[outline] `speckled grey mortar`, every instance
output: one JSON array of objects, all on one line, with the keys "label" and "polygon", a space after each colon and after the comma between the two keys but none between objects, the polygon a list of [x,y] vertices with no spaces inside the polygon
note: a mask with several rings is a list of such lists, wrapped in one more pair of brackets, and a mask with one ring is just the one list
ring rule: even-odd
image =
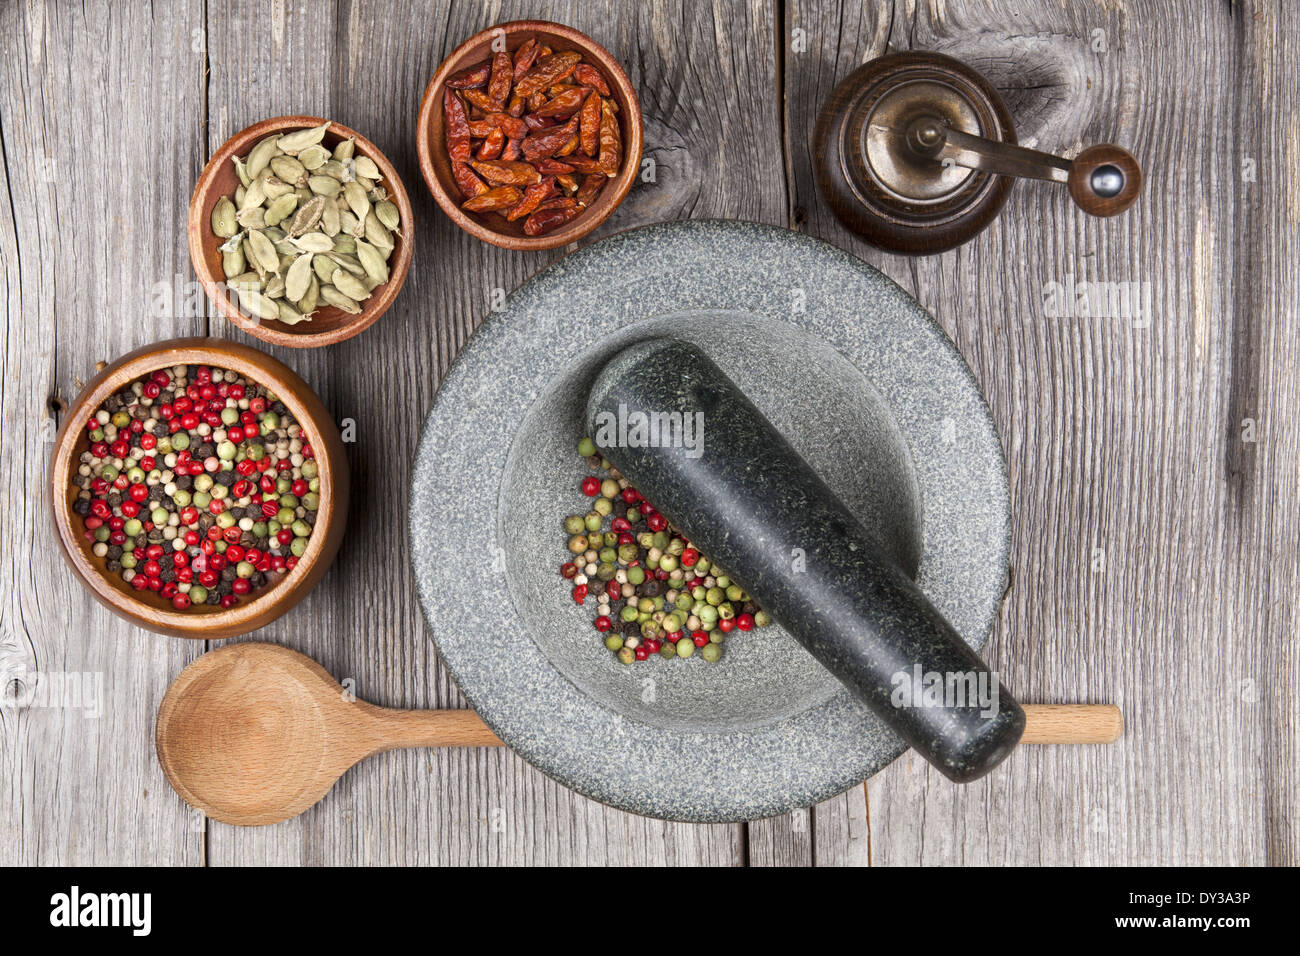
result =
[{"label": "speckled grey mortar", "polygon": [[[1006,478],[998,440],[975,382],[944,334],[917,303],[875,270],[821,242],[779,229],[737,222],[697,221],[657,225],[622,234],[574,254],[530,280],[475,335],[443,381],[418,454],[411,515],[413,558],[423,606],[442,657],[471,703],[500,737],[548,774],[585,794],[624,809],[671,819],[717,821],[756,818],[824,799],[870,776],[901,753],[905,746],[788,636],[773,627],[728,641],[722,662],[653,660],[626,667],[603,649],[586,610],[571,604],[556,569],[565,558],[560,518],[579,507],[575,491],[584,469],[575,452],[590,383],[606,360],[628,343],[660,334],[694,341],[718,362],[845,503],[879,528],[882,543],[972,647],[983,646],[1005,589],[1009,530]],[[465,566],[466,543],[495,544],[497,559]]]}]

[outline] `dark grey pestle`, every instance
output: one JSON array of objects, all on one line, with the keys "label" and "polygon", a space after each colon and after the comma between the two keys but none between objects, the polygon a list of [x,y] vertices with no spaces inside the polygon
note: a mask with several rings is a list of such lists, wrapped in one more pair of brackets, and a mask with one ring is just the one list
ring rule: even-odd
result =
[{"label": "dark grey pestle", "polygon": [[[642,341],[616,354],[599,373],[588,398],[588,431],[603,455],[700,550],[721,567],[852,692],[900,736],[953,781],[968,782],[986,774],[1012,750],[1024,730],[1024,712],[909,577],[878,545],[874,537],[721,369],[696,347],[671,338]],[[637,430],[638,414],[669,414],[656,442]],[[670,423],[703,421],[702,435],[672,431]],[[937,673],[950,693],[915,694],[911,691],[933,685]]]}]

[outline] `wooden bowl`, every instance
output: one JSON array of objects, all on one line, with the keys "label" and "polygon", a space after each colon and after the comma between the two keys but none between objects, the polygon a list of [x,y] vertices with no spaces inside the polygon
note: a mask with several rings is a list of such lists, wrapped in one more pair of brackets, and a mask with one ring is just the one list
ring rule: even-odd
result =
[{"label": "wooden bowl", "polygon": [[[196,639],[216,639],[240,635],[266,625],[292,608],[317,584],[334,559],[343,536],[348,508],[349,474],[341,438],[331,415],[305,382],[284,364],[255,348],[211,338],[181,338],[150,345],[119,358],[91,379],[73,404],[57,437],[51,465],[49,492],[54,522],[63,555],[76,575],[98,601],[123,618],[154,632]],[[71,480],[90,441],[84,425],[110,395],[154,370],[182,364],[204,364],[235,371],[272,390],[307,432],[319,467],[320,503],[316,525],[307,547],[295,568],[278,577],[250,598],[229,609],[206,605],[181,612],[154,592],[133,590],[119,575],[106,571],[104,558],[95,557],[83,533],[81,519],[72,509],[78,493]]]},{"label": "wooden bowl", "polygon": [[[421,105],[417,131],[417,146],[422,175],[442,210],[463,230],[484,241],[513,251],[553,249],[577,241],[595,230],[621,203],[634,182],[640,166],[643,132],[642,116],[636,90],[617,60],[602,46],[574,28],[547,21],[523,20],[510,22],[478,33],[460,45],[440,66],[427,87]],[[443,131],[442,101],[445,81],[467,67],[490,58],[492,41],[503,32],[510,51],[532,35],[556,51],[579,50],[587,61],[599,69],[610,84],[612,99],[616,102],[624,149],[623,169],[602,190],[595,202],[572,221],[542,236],[530,237],[523,232],[523,219],[510,223],[494,213],[478,214],[461,209],[462,196],[453,179]]]},{"label": "wooden bowl", "polygon": [[330,148],[349,137],[355,137],[357,153],[373,159],[383,175],[382,183],[401,216],[402,233],[395,234],[395,247],[389,261],[390,279],[362,303],[362,312],[353,315],[331,306],[318,307],[310,321],[289,325],[245,315],[226,289],[219,246],[224,242],[211,231],[211,213],[221,196],[231,197],[240,184],[231,158],[245,157],[257,142],[270,134],[320,126],[327,120],[310,116],[282,116],[258,122],[230,138],[213,156],[199,177],[190,205],[188,221],[188,242],[193,266],[209,298],[228,319],[257,338],[276,345],[305,348],[333,344],[355,336],[373,324],[392,304],[406,279],[412,258],[413,215],[409,197],[391,162],[372,142],[353,130],[332,121],[322,144]]}]

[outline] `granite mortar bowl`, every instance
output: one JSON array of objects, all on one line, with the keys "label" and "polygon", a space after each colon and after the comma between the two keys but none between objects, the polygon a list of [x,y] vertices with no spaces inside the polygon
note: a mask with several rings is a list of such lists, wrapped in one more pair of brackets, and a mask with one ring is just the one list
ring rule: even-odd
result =
[{"label": "granite mortar bowl", "polygon": [[[56,438],[47,489],[60,548],[70,568],[95,599],[115,613],[137,625],[162,634],[195,639],[218,639],[240,635],[264,626],[293,608],[321,579],[337,554],[345,528],[348,508],[349,472],[343,445],[333,418],[309,386],[284,364],[255,348],[215,338],[178,338],[150,345],[122,356],[99,372],[75,399]],[[234,371],[271,390],[286,405],[310,438],[319,468],[320,498],[317,522],[307,548],[294,569],[275,578],[256,594],[230,609],[204,605],[181,612],[154,592],[133,590],[119,575],[108,572],[83,534],[80,517],[71,509],[78,495],[72,480],[82,453],[90,448],[85,424],[109,396],[152,371],[184,364],[203,364]]]},{"label": "granite mortar bowl", "polygon": [[[465,41],[441,64],[424,92],[416,132],[418,154],[423,177],[443,212],[463,230],[485,242],[516,251],[554,249],[576,241],[593,232],[622,202],[639,173],[643,134],[642,114],[635,88],[616,59],[596,41],[571,27],[547,21],[526,20],[510,22],[484,30]],[[497,214],[467,212],[460,207],[463,199],[453,177],[443,130],[442,100],[445,82],[457,73],[492,56],[492,43],[502,35],[511,53],[531,35],[558,52],[573,50],[583,53],[585,60],[600,69],[610,87],[623,140],[624,156],[621,172],[607,183],[591,206],[571,221],[543,235],[531,237],[523,233],[524,220],[509,222]]]},{"label": "granite mortar bowl", "polygon": [[355,137],[357,155],[364,155],[374,161],[382,174],[381,185],[388,191],[390,200],[399,208],[401,230],[394,234],[394,248],[389,259],[390,280],[375,289],[356,315],[332,306],[320,305],[310,320],[292,325],[247,315],[236,305],[233,292],[227,292],[219,247],[224,241],[212,233],[211,214],[220,197],[232,197],[240,183],[232,159],[245,157],[259,141],[273,134],[318,127],[328,120],[310,116],[297,115],[277,117],[261,121],[235,134],[220,147],[202,171],[191,199],[187,228],[191,262],[208,297],[229,320],[258,339],[277,345],[304,348],[335,344],[357,335],[375,323],[395,301],[411,268],[414,219],[409,197],[393,165],[373,142],[351,129],[332,121],[321,145],[331,148],[350,137]]},{"label": "granite mortar bowl", "polygon": [[[570,558],[562,518],[591,509],[579,486],[588,469],[578,454],[591,384],[614,353],[650,337],[691,341],[711,357],[866,525],[973,650],[986,643],[1007,585],[1010,521],[1006,473],[996,429],[973,376],[944,332],[915,300],[873,268],[818,240],[754,223],[692,220],[642,226],[580,249],[526,282],[480,325],[440,384],[415,458],[409,515],[412,557],[422,608],[442,661],[471,705],[501,740],[556,780],[596,800],[649,816],[700,823],[754,819],[817,803],[871,776],[907,749],[905,743],[778,625],[727,635],[720,661],[663,659],[621,664],[594,627],[595,608],[576,606],[559,568]],[[476,541],[476,559],[466,561],[466,541]]]}]

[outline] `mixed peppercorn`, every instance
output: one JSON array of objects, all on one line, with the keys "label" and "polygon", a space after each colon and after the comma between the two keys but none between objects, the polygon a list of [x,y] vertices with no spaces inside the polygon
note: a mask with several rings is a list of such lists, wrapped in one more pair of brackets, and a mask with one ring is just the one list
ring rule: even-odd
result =
[{"label": "mixed peppercorn", "polygon": [[623,166],[623,146],[616,104],[604,75],[575,51],[556,51],[530,36],[512,52],[504,50],[448,79],[443,97],[444,135],[453,177],[463,195],[462,209],[478,213],[497,213],[512,222],[523,218],[523,232],[529,236],[540,236],[572,220],[594,201],[610,178],[616,177]]},{"label": "mixed peppercorn", "polygon": [[293,569],[306,550],[319,509],[319,471],[308,436],[273,393],[233,372],[207,366],[179,366],[153,372],[109,397],[85,425],[90,445],[81,455],[74,481],[78,493],[72,509],[80,516],[94,554],[137,591],[153,591],[182,611],[200,604],[230,608]]},{"label": "mixed peppercorn", "polygon": [[581,480],[580,491],[593,502],[586,515],[572,514],[563,521],[571,560],[562,564],[561,575],[572,583],[572,599],[584,607],[589,596],[596,600],[595,629],[604,635],[604,645],[624,663],[647,660],[651,656],[689,658],[698,650],[705,661],[718,662],[726,634],[769,625],[770,617],[723,571],[697,550],[599,454],[590,438],[581,439],[577,448],[593,473]]}]

